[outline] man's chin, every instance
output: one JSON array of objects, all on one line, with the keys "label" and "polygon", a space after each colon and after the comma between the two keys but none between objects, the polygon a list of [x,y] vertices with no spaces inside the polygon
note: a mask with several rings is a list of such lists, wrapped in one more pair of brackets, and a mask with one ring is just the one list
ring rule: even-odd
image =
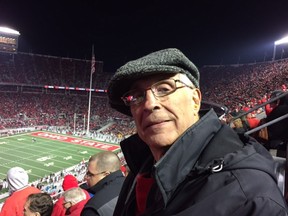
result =
[{"label": "man's chin", "polygon": [[172,139],[168,139],[167,134],[160,135],[159,134],[155,135],[150,135],[149,137],[149,135],[145,137],[145,143],[146,143],[150,146],[152,147],[153,146],[157,148],[159,148],[160,146],[160,148],[168,146],[166,147],[168,147],[173,143]]}]

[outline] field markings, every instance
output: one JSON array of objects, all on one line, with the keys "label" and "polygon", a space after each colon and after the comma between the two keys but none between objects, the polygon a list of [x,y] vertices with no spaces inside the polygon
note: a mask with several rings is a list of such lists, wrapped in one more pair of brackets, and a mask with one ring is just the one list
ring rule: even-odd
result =
[{"label": "field markings", "polygon": [[30,134],[33,136],[49,139],[56,140],[73,144],[86,146],[95,148],[101,150],[112,151],[119,150],[120,148],[120,146],[115,144],[110,144],[101,142],[94,140],[90,140],[68,136],[46,132],[34,132]]},{"label": "field markings", "polygon": [[[33,173],[31,169],[31,172],[29,172],[29,176],[34,176],[38,178],[42,178],[44,176],[40,176],[38,175]],[[0,166],[5,167],[8,169],[12,168],[10,166],[2,165]],[[34,169],[35,167],[35,169],[39,169],[40,168],[36,167],[28,165],[28,167],[30,167]],[[6,172],[4,175],[4,173],[0,173],[2,175],[6,176]],[[23,166],[22,168],[24,169]],[[47,171],[46,169],[45,171]],[[44,169],[43,170],[44,172]]]},{"label": "field markings", "polygon": [[[87,140],[80,138],[71,137],[57,134],[40,132],[33,132],[31,133],[19,134],[8,137],[0,137],[1,149],[1,153],[3,153],[1,160],[3,164],[0,163],[0,166],[4,167],[8,169],[12,167],[7,165],[15,163],[22,164],[25,159],[26,160],[25,167],[34,169],[29,175],[39,178],[40,177],[44,177],[34,174],[36,169],[40,172],[43,171],[46,173],[56,172],[79,163],[87,154],[90,155],[95,154],[90,150],[94,149],[100,151],[106,150],[115,151],[121,148],[116,144],[109,144],[96,141]],[[37,163],[38,158],[50,156],[51,155],[56,156],[52,159],[46,161],[42,163],[38,162],[39,167],[30,164]],[[51,142],[59,141],[59,143],[55,144],[55,148],[51,149]],[[30,137],[35,137],[35,133],[38,138],[36,142],[32,142],[32,138]],[[51,168],[47,165],[52,165],[54,162],[53,169],[55,171],[51,171]],[[6,178],[6,173],[0,172],[0,176],[2,175]],[[55,166],[55,161],[58,165],[62,164],[64,166]],[[19,159],[13,160],[8,159],[13,158],[17,157]],[[89,151],[83,149],[83,147],[89,148]],[[45,163],[48,169],[44,169]],[[67,145],[67,143],[72,144],[74,145]],[[7,157],[3,158],[6,154]],[[3,161],[5,158],[5,162]]]},{"label": "field markings", "polygon": [[[34,145],[32,144],[28,145],[26,145],[22,147],[13,149],[13,152],[24,153],[28,155],[28,157],[19,157],[23,160],[27,160],[27,159],[33,162],[37,162],[37,159],[34,160],[29,158],[35,158],[35,156],[38,158],[50,156],[51,154],[54,156],[59,157],[61,156],[53,154],[53,152],[57,152],[60,150],[65,150],[69,147],[63,147],[56,149],[50,150],[52,149],[46,148],[44,148],[41,152],[41,148],[40,149],[38,145],[36,150],[34,147],[33,149]],[[21,149],[29,149],[26,147],[29,147],[34,150],[32,151],[37,153],[37,155],[34,155],[28,152],[21,151]],[[72,164],[64,161],[66,160],[64,160],[52,159],[55,161],[60,163],[65,164],[69,166]],[[7,155],[14,156],[16,156],[10,153],[6,150],[7,151],[2,151]],[[22,161],[20,160],[11,160],[10,163]],[[71,159],[75,161],[75,162],[79,162],[79,160],[75,159]],[[60,168],[62,167],[55,166],[53,167]],[[43,143],[40,146],[43,147]],[[45,151],[46,149],[50,151]],[[78,154],[73,154],[76,155]],[[8,160],[7,158],[6,160]],[[1,166],[1,162],[0,164]]]},{"label": "field markings", "polygon": [[[9,162],[3,163],[3,164],[1,163],[0,165],[3,166],[12,168],[10,167],[12,166],[7,166],[7,165],[23,161],[32,161],[33,163],[37,163],[36,160],[32,159],[30,159],[34,157],[35,159],[35,155],[31,155],[30,157],[17,157],[20,159],[16,160],[12,160]],[[32,165],[26,163],[25,166],[27,166],[31,167],[36,168],[43,171],[47,171],[47,169],[43,169],[40,167],[36,167]],[[61,168],[63,167],[53,166],[57,168]],[[12,154],[8,154],[6,155],[15,156]],[[38,163],[43,164],[43,167],[45,163],[40,163],[40,162]]]},{"label": "field markings", "polygon": [[[19,156],[17,156],[19,160],[10,160],[6,158],[1,157],[7,161],[4,163],[0,163],[1,166],[9,169],[12,166],[8,166],[9,164],[18,163],[25,160],[30,161],[33,163],[37,163],[37,159],[44,156],[53,154],[53,152],[57,152],[62,150],[64,151],[68,149],[69,145],[64,146],[57,149],[55,149],[51,150],[51,149],[44,146],[45,144],[47,147],[48,143],[47,143],[42,142],[37,144],[36,143],[30,144],[25,144],[20,142],[14,141],[10,141],[8,144],[15,146],[15,142],[20,147],[12,149],[14,153],[14,154],[7,152],[12,150],[7,148],[6,147],[4,151],[1,151],[6,154],[4,155],[11,156],[13,159],[13,155],[15,158],[15,153],[23,153],[27,154],[27,157]],[[51,170],[49,169],[44,169],[40,167],[41,165],[44,166],[47,164],[47,161],[43,163],[38,162],[40,166],[38,167],[34,166],[29,163],[25,163],[25,167],[30,167],[37,170],[41,170],[47,173],[51,172]],[[54,159],[53,160],[54,162],[58,162],[62,164],[65,164],[65,167],[70,167],[72,163],[64,160],[64,159],[59,160],[55,159],[55,157],[62,157],[58,155],[55,155]],[[59,170],[64,170],[63,166],[60,167],[55,165],[53,167],[58,169]],[[79,162],[80,159],[72,159],[74,164]],[[26,151],[23,151],[23,149],[28,150],[26,149],[30,149],[30,153]],[[33,175],[37,177],[42,177],[37,175],[31,173],[31,175]],[[37,156],[36,154],[31,154],[31,152],[37,152]],[[2,173],[0,174],[2,174],[6,176],[6,174]],[[44,150],[49,150],[48,152]],[[74,154],[75,156],[78,154]],[[34,148],[36,147],[37,149]],[[42,151],[40,150],[43,149]],[[37,157],[36,159],[35,156]]]}]

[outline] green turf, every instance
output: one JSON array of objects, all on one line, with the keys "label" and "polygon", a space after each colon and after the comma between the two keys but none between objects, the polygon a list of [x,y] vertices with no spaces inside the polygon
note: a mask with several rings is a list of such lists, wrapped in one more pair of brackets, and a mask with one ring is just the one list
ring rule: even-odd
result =
[{"label": "green turf", "polygon": [[7,137],[0,137],[0,179],[4,179],[8,170],[12,167],[19,166],[25,169],[29,174],[29,182],[32,182],[45,176],[62,170],[72,166],[79,163],[84,159],[87,160],[92,155],[98,152],[103,151],[92,147],[83,146],[44,138],[36,137],[37,142],[32,142],[33,135],[27,134],[23,134]]}]

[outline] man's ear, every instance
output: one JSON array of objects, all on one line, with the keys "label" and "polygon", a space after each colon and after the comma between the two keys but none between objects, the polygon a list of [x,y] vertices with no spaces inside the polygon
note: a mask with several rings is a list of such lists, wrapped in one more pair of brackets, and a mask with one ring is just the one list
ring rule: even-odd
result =
[{"label": "man's ear", "polygon": [[196,110],[197,109],[200,110],[201,102],[201,96],[202,98],[200,90],[197,88],[195,88],[192,94],[192,98],[194,102],[194,106]]},{"label": "man's ear", "polygon": [[42,215],[38,212],[35,212],[35,214],[36,216],[40,216]]}]

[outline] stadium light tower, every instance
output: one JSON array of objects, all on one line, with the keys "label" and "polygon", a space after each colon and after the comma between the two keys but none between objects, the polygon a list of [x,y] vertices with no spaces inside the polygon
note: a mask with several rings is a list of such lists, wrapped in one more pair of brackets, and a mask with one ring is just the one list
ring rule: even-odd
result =
[{"label": "stadium light tower", "polygon": [[283,44],[288,43],[288,36],[287,36],[283,38],[274,42],[273,58],[272,60],[274,61],[275,60],[276,50],[276,46],[279,45]]},{"label": "stadium light tower", "polygon": [[7,27],[1,27],[0,25],[0,32],[1,32],[14,35],[18,35],[19,36],[20,35],[19,31],[17,31]]},{"label": "stadium light tower", "polygon": [[18,46],[18,38],[20,35],[20,33],[18,31],[11,29],[7,27],[1,27],[0,25],[0,52],[10,52],[14,53],[17,52]]}]

